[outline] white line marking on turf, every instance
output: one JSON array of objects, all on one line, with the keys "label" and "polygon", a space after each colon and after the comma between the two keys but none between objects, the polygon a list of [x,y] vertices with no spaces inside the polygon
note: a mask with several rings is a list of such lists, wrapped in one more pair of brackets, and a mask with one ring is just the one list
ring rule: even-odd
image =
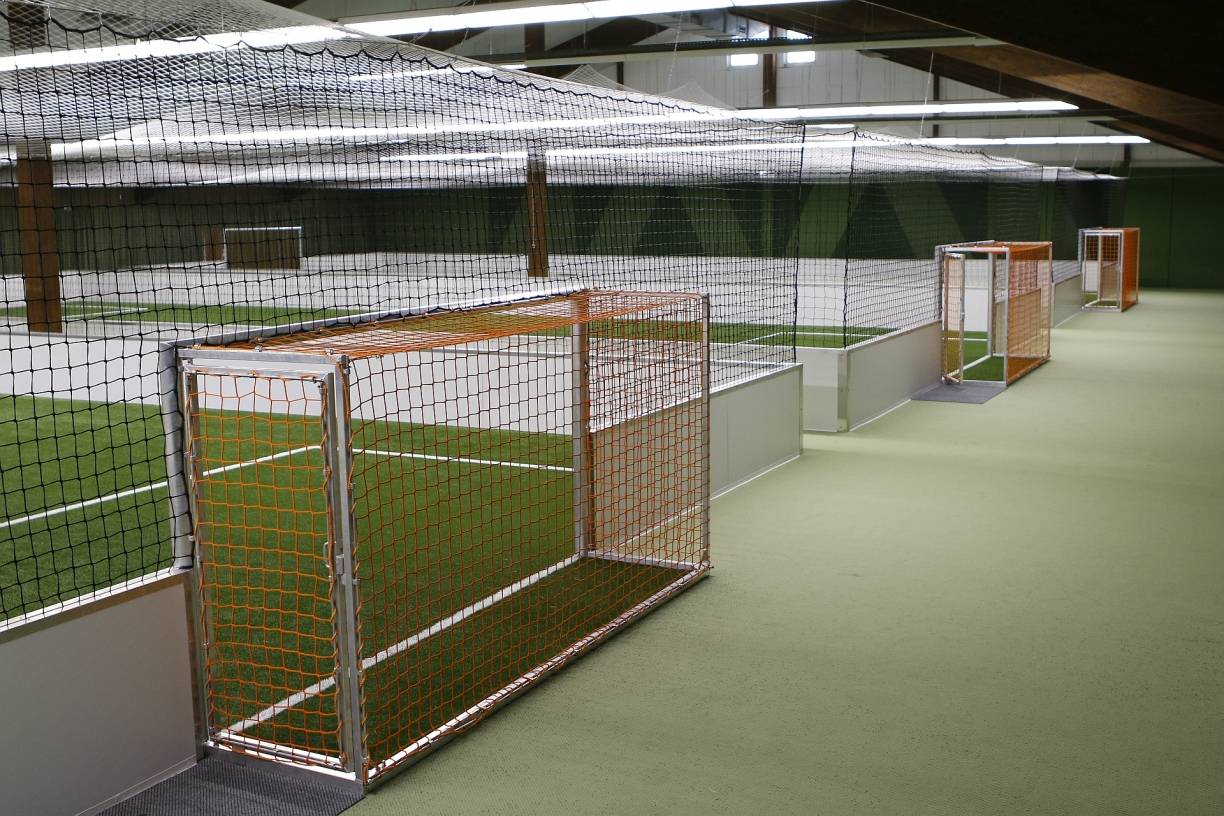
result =
[{"label": "white line marking on turf", "polygon": [[[50,517],[167,487],[170,480],[162,481],[120,491],[109,495],[37,512],[20,518],[6,520],[0,523],[0,530],[6,528]],[[264,456],[249,461],[236,463],[204,471],[202,475],[206,477],[287,457],[318,448],[318,446],[305,446]]]},{"label": "white line marking on turf", "polygon": [[380,450],[376,449],[360,449],[354,448],[354,453],[380,456],[425,459],[425,460],[455,462],[465,464],[500,466],[515,468],[533,469],[560,472],[573,472],[573,467],[521,462],[513,462],[426,454],[410,452]]},{"label": "white line marking on turf", "polygon": [[[488,608],[510,596],[577,562],[581,556],[575,554],[527,577],[519,580],[440,620],[413,635],[362,660],[362,670],[369,670],[384,660],[411,649],[421,642],[450,628],[475,614]],[[277,702],[257,713],[236,723],[224,730],[222,734],[239,734],[249,728],[275,717],[315,696],[332,688],[336,682],[334,676],[330,676]]]}]

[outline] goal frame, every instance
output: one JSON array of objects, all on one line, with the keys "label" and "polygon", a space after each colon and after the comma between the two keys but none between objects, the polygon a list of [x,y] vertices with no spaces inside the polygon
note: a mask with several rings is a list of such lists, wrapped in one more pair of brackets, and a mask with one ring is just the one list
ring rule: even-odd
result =
[{"label": "goal frame", "polygon": [[[1053,325],[1053,309],[1052,246],[1050,242],[1008,242],[986,240],[974,242],[938,245],[934,256],[939,270],[941,321],[940,346],[941,378],[944,383],[961,384],[968,382],[996,382],[991,380],[975,380],[966,376],[966,370],[993,357],[1001,357],[1003,369],[1002,386],[1010,385],[1050,359],[1049,333]],[[1017,357],[1012,354],[1012,283],[1013,264],[1015,251],[1031,252],[1034,247],[1044,247],[1046,251],[1045,276],[1029,294],[1043,291],[1047,302],[1044,317],[1047,340],[1042,354],[1036,357]],[[987,305],[985,334],[986,354],[974,360],[966,360],[964,355],[968,267],[969,260],[987,260],[989,270],[986,288]],[[949,275],[949,263],[960,262],[959,274]],[[1013,360],[1032,360],[1013,371]],[[998,292],[1002,292],[1002,300],[995,299]],[[959,325],[950,324],[953,319],[959,320]],[[956,367],[949,366],[956,359]]]},{"label": "goal frame", "polygon": [[[1139,303],[1139,272],[1141,229],[1136,227],[1097,227],[1080,229],[1078,237],[1078,259],[1083,297],[1082,310],[1095,311],[1122,313]],[[1106,298],[1101,286],[1101,272],[1107,241],[1116,247],[1116,297]],[[1090,271],[1097,286],[1090,286]],[[1092,239],[1095,239],[1095,254],[1090,247]]]},{"label": "goal frame", "polygon": [[[208,750],[234,751],[260,759],[305,766],[366,788],[381,783],[393,772],[412,764],[478,721],[485,712],[513,698],[647,612],[708,574],[710,416],[709,299],[702,298],[702,343],[705,348],[702,374],[703,426],[700,446],[705,468],[701,500],[704,561],[657,563],[681,571],[668,585],[519,678],[431,734],[373,766],[364,754],[363,700],[360,675],[364,659],[358,644],[355,551],[356,532],[351,493],[352,449],[348,403],[349,361],[344,356],[275,351],[203,347],[391,319],[549,299],[589,291],[581,287],[563,287],[430,307],[386,311],[172,341],[161,345],[162,384],[174,386],[163,394],[163,415],[167,432],[166,457],[171,476],[171,511],[176,569],[194,572],[188,583],[192,624],[190,628],[197,739],[201,755]],[[200,571],[201,555],[192,527],[191,499],[200,476],[192,454],[192,418],[198,403],[190,379],[204,375],[257,376],[310,380],[329,396],[321,420],[328,442],[323,451],[331,468],[327,483],[328,506],[336,511],[331,568],[339,591],[335,598],[338,650],[336,680],[341,757],[339,761],[289,748],[281,750],[210,723],[206,609]],[[572,424],[574,473],[574,556],[650,563],[654,561],[596,549],[591,491],[593,464],[588,335],[584,323],[571,336],[574,371],[572,387],[576,407]]]}]

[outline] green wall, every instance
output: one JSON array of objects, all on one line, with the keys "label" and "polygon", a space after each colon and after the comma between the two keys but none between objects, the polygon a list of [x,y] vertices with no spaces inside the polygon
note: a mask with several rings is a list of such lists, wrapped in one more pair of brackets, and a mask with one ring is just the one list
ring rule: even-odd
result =
[{"label": "green wall", "polygon": [[1218,250],[1221,234],[1224,229],[1224,168],[1135,168],[1129,177],[1123,225],[1141,227],[1141,285],[1155,287],[1224,289],[1224,263]]}]

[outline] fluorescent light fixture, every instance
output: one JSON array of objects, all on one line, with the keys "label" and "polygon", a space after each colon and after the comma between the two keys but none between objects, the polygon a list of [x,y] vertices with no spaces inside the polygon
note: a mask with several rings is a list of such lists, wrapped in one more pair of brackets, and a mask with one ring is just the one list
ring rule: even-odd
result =
[{"label": "fluorescent light fixture", "polygon": [[524,63],[513,63],[509,64],[502,64],[500,67],[506,70],[523,70],[527,68],[527,65]]},{"label": "fluorescent light fixture", "polygon": [[785,56],[785,63],[788,65],[794,65],[814,63],[816,60],[816,51],[792,51],[790,52],[784,52]]},{"label": "fluorescent light fixture", "polygon": [[817,128],[832,130],[852,129],[857,126],[853,123],[843,123],[829,124],[817,124],[813,126]]},{"label": "fluorescent light fixture", "polygon": [[505,159],[526,160],[528,154],[524,151],[494,152],[414,154],[405,154],[386,157],[379,159],[383,162],[426,163],[435,162],[454,162],[465,161],[478,162]]},{"label": "fluorescent light fixture", "polygon": [[759,62],[759,55],[756,53],[741,53],[737,54],[731,54],[727,56],[727,64],[731,67],[747,67],[756,66]]},{"label": "fluorescent light fixture", "polygon": [[0,57],[0,73],[19,70],[114,62],[219,52],[243,47],[258,48],[272,48],[295,44],[354,38],[353,32],[325,26],[310,25],[232,33],[215,34],[188,38],[151,40],[121,45],[57,51],[49,51]]},{"label": "fluorescent light fixture", "polygon": [[1076,105],[1056,100],[1003,100],[999,101],[944,103],[917,103],[841,106],[746,109],[739,111],[746,116],[762,119],[802,119],[806,120],[864,118],[890,118],[987,113],[1000,114],[1073,111],[1078,109]]},{"label": "fluorescent light fixture", "polygon": [[496,68],[485,66],[461,64],[457,63],[447,67],[406,70],[381,73],[354,75],[347,78],[349,82],[364,82],[388,80],[392,79],[450,75],[459,74],[475,74],[485,76],[491,76],[496,72]]},{"label": "fluorescent light fixture", "polygon": [[[536,2],[507,2],[471,7],[465,10],[442,14],[421,13],[373,18],[348,18],[342,21],[348,27],[366,34],[385,36],[420,34],[432,32],[607,18],[772,5],[790,2],[794,0],[594,0],[590,2],[541,4]],[[810,0],[814,2],[826,2],[830,0]]]},{"label": "fluorescent light fixture", "polygon": [[674,111],[669,113],[597,118],[568,118],[487,123],[377,127],[344,126],[326,127],[306,127],[241,131],[229,131],[171,136],[109,137],[53,145],[53,156],[57,158],[77,158],[139,147],[154,147],[178,145],[207,145],[242,144],[273,145],[293,143],[344,142],[384,142],[391,139],[448,134],[474,134],[609,128],[621,126],[654,125],[745,119],[745,115],[733,110],[706,109],[693,111]]},{"label": "fluorescent light fixture", "polygon": [[[804,150],[804,144],[790,142],[786,143],[738,143],[681,145],[672,146],[567,148],[549,149],[545,151],[545,157],[564,158],[575,158],[613,156],[633,156],[700,152],[706,153],[761,152],[791,152]],[[513,160],[527,160],[528,154],[524,150],[500,153],[433,154],[401,154],[380,158],[381,162],[408,162],[412,163],[435,162],[484,161],[496,159]]]},{"label": "fluorescent light fixture", "polygon": [[912,141],[928,144],[955,146],[1039,146],[1062,145],[1146,144],[1151,141],[1140,136],[1126,135],[1090,135],[1086,136],[1002,137],[950,137],[930,138]]},{"label": "fluorescent light fixture", "polygon": [[1066,102],[1055,100],[1002,100],[1000,101],[936,103],[934,102],[800,108],[800,117],[807,119],[919,116],[995,113],[1027,113],[1078,110],[1077,106]]}]

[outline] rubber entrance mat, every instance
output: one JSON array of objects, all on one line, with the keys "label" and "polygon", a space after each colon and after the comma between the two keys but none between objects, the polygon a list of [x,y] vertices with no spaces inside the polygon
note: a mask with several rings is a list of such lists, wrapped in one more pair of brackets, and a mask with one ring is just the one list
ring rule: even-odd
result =
[{"label": "rubber entrance mat", "polygon": [[105,811],[103,816],[337,816],[363,797],[357,784],[340,782],[316,773],[283,767],[260,761],[213,755],[191,768]]},{"label": "rubber entrance mat", "polygon": [[1004,383],[986,382],[967,382],[959,384],[942,383],[927,389],[913,396],[913,400],[947,402],[973,404],[983,404],[1005,390]]}]

